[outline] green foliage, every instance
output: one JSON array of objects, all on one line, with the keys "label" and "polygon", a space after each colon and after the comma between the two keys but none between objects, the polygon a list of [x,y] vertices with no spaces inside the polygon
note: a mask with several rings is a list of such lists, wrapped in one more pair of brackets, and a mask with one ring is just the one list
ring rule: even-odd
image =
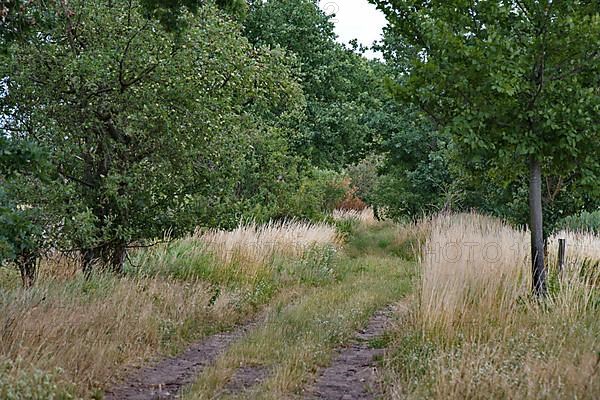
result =
[{"label": "green foliage", "polygon": [[8,360],[0,362],[0,398],[7,400],[69,400],[75,398],[72,394],[72,388],[64,387],[57,383],[57,377],[62,374],[62,370],[57,370],[52,373],[48,373],[40,370],[29,371],[22,368],[20,361],[14,362]]},{"label": "green foliage", "polygon": [[357,162],[365,156],[371,148],[376,131],[370,126],[380,102],[379,80],[372,63],[336,42],[333,22],[320,10],[315,0],[251,0],[249,13],[244,22],[246,35],[252,43],[283,49],[296,59],[297,74],[301,82],[307,104],[305,121],[299,126],[301,134],[294,142],[294,150],[310,160],[314,165],[322,168],[338,170],[346,164]]},{"label": "green foliage", "polygon": [[562,219],[559,224],[559,228],[566,229],[573,231],[584,232],[588,232],[596,234],[600,234],[600,210],[590,212],[582,212],[576,215],[569,216]]},{"label": "green foliage", "polygon": [[374,193],[379,181],[379,171],[381,162],[379,157],[372,156],[362,160],[358,163],[348,166],[345,171],[350,179],[352,188],[355,190],[355,195],[367,204],[372,205],[374,202]]},{"label": "green foliage", "polygon": [[[56,0],[0,0],[0,20],[2,28],[0,32],[0,52],[5,52],[13,41],[25,39],[33,31],[42,31],[50,27],[66,14],[76,15],[79,10],[77,6],[73,7],[67,2],[60,2]],[[163,27],[171,31],[184,31],[188,26],[188,21],[185,16],[187,12],[197,13],[200,8],[211,4],[215,4],[228,14],[236,18],[243,18],[248,8],[244,0],[181,0],[140,0],[144,15],[149,18],[155,18],[159,19]]]},{"label": "green foliage", "polygon": [[[182,31],[189,27],[189,21],[185,18],[186,11],[194,13],[198,13],[200,7],[211,4],[211,1],[203,0],[141,0],[141,3],[147,16],[158,18],[166,29]],[[215,0],[214,3],[227,13],[233,17],[242,18],[245,14],[247,10],[247,3],[243,0]]]},{"label": "green foliage", "polygon": [[32,1],[22,0],[0,0],[0,21],[1,25],[0,34],[0,52],[6,52],[9,43],[21,37],[21,35],[37,27],[43,26],[43,24],[52,19],[51,14],[45,9],[43,0],[36,0]]},{"label": "green foliage", "polygon": [[288,212],[281,215],[287,217],[295,217],[313,220],[319,220],[324,218],[326,213],[332,212],[345,196],[346,192],[346,188],[343,184],[343,176],[337,173],[332,171],[314,169],[304,177],[298,191],[290,200],[288,204]]},{"label": "green foliage", "polygon": [[[480,161],[476,162],[470,162],[460,159],[460,154],[452,154],[450,160],[451,175],[454,180],[453,187],[457,187],[460,205],[461,209],[477,209],[484,213],[498,216],[510,222],[516,226],[522,226],[527,219],[529,214],[527,183],[528,175],[525,164],[515,165],[513,169],[509,170],[502,166],[495,166],[493,162]],[[559,176],[550,173],[543,182],[543,191],[546,195],[544,202],[544,235],[547,237],[564,226],[562,221],[568,216],[577,214],[584,210],[593,210],[598,208],[598,199],[591,195],[589,190],[574,176],[571,181],[566,181]]]},{"label": "green foliage", "polygon": [[[374,0],[386,11],[391,23],[390,34],[398,36],[397,47],[408,60],[408,77],[394,88],[398,97],[418,104],[452,132],[461,146],[475,156],[493,153],[503,163],[520,156],[537,155],[554,158],[554,164],[569,169],[579,162],[574,159],[597,149],[597,131],[592,126],[599,102],[597,90],[598,66],[595,43],[600,34],[600,11],[595,3],[545,5],[539,2],[524,5],[519,2],[491,2],[467,3],[460,1],[431,2],[424,5],[411,0],[395,2],[392,7],[386,0]],[[569,66],[563,64],[564,58],[572,60]]]},{"label": "green foliage", "polygon": [[396,129],[385,139],[382,146],[387,157],[382,168],[383,173],[374,189],[373,195],[375,203],[385,208],[387,217],[397,220],[401,220],[406,217],[417,217],[425,213],[431,213],[446,208],[452,208],[455,204],[455,189],[452,185],[453,177],[449,168],[450,159],[447,138],[435,130],[415,113],[410,114],[398,112],[404,118],[399,118]]},{"label": "green foliage", "polygon": [[[13,141],[20,146],[33,140],[50,151],[52,181],[47,183],[34,176],[19,180],[14,202],[43,210],[51,225],[63,227],[58,232],[64,245],[104,250],[93,253],[105,259],[117,259],[118,251],[131,242],[160,236],[167,228],[177,235],[197,225],[230,225],[258,204],[275,204],[299,184],[285,138],[295,136],[288,126],[302,113],[303,99],[299,85],[292,79],[283,53],[262,48],[254,48],[240,35],[236,24],[226,20],[211,5],[197,9],[198,15],[181,12],[188,29],[177,33],[169,32],[156,20],[146,18],[143,8],[136,2],[116,1],[110,5],[77,1],[70,4],[75,14],[57,12],[58,18],[43,34],[30,35],[26,42],[13,43],[10,53],[4,57],[0,74],[8,77],[6,95],[0,99],[4,129],[9,130]],[[287,185],[279,184],[278,176],[289,180]]]},{"label": "green foliage", "polygon": [[9,190],[10,184],[18,175],[34,176],[39,179],[44,178],[44,171],[49,165],[44,151],[33,143],[28,141],[18,143],[1,134],[0,139],[0,182],[4,183],[0,189],[0,263],[9,260],[14,260],[18,255],[34,251],[38,248],[42,233],[40,226],[34,223],[39,210],[26,206],[19,207]]},{"label": "green foliage", "polygon": [[[385,209],[385,217],[400,220],[408,216],[413,217],[455,206],[457,194],[452,184],[453,178],[449,167],[450,161],[450,138],[439,130],[426,118],[413,107],[399,104],[382,88],[378,97],[382,103],[371,112],[369,126],[378,133],[374,141],[374,150],[378,155],[371,155],[355,165],[348,167],[347,171],[360,198],[375,209]],[[387,64],[374,66],[374,71],[384,79],[402,75],[402,68],[393,60],[387,60]]]},{"label": "green foliage", "polygon": [[[527,180],[526,164],[531,160],[539,161],[545,176],[544,201],[547,232],[553,229],[557,219],[581,207],[589,208],[590,197],[598,199],[600,168],[598,157],[600,141],[597,119],[600,108],[600,64],[596,45],[600,39],[600,4],[595,2],[452,1],[370,0],[385,12],[390,23],[385,34],[384,53],[397,72],[389,86],[397,100],[417,106],[450,141],[453,153],[459,155],[461,167],[457,175],[459,183],[480,183],[460,189],[458,194],[470,197],[465,203],[483,208],[506,208],[503,202],[507,200],[519,209],[527,201],[526,192],[519,189]],[[474,188],[479,192],[479,201],[472,193],[464,193]],[[510,190],[520,196],[511,196]]]},{"label": "green foliage", "polygon": [[20,208],[14,203],[10,202],[1,187],[0,189],[0,263],[9,260],[14,260],[16,257],[29,251],[35,251],[39,246],[39,241],[42,234],[41,228],[33,222],[37,209]]}]

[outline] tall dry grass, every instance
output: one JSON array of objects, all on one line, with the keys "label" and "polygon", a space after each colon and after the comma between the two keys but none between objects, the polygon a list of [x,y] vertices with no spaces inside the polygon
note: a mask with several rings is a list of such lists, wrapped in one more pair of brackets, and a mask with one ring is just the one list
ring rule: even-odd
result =
[{"label": "tall dry grass", "polygon": [[243,224],[231,231],[219,230],[197,230],[191,238],[205,245],[207,249],[217,256],[222,263],[230,263],[235,260],[254,265],[269,263],[275,256],[294,257],[300,257],[308,250],[315,246],[330,245],[335,245],[339,243],[339,238],[335,227],[324,223],[314,223],[298,221],[282,221],[278,222],[270,222],[264,225],[259,225],[255,223]]},{"label": "tall dry grass", "polygon": [[374,214],[374,210],[370,207],[365,208],[360,210],[350,209],[337,209],[332,212],[332,216],[334,220],[354,220],[367,225],[372,225],[378,222],[377,221]]},{"label": "tall dry grass", "polygon": [[[289,221],[261,226],[254,224],[243,225],[232,231],[200,230],[186,238],[153,248],[136,250],[131,256],[133,263],[126,268],[127,274],[122,277],[100,273],[87,280],[79,273],[73,273],[70,262],[63,267],[69,273],[57,273],[61,261],[54,258],[45,264],[36,287],[30,290],[20,289],[16,272],[0,271],[0,398],[11,391],[23,396],[15,398],[49,398],[64,391],[87,397],[97,388],[104,388],[124,374],[125,369],[146,363],[150,359],[181,349],[190,342],[210,333],[224,329],[245,319],[274,294],[273,289],[255,285],[245,285],[259,269],[268,270],[274,258],[300,258],[314,246],[333,245],[337,242],[337,233],[332,226]],[[207,269],[223,275],[240,275],[247,279],[223,279],[227,284],[209,274],[202,274]],[[42,393],[29,397],[23,388],[36,386]],[[166,270],[180,274],[161,273]],[[35,380],[40,375],[42,384]],[[45,378],[54,375],[51,382]]]},{"label": "tall dry grass", "polygon": [[500,221],[489,217],[475,214],[461,214],[457,215],[439,215],[430,222],[430,235],[425,244],[420,293],[420,312],[423,318],[424,329],[439,329],[448,337],[452,337],[454,327],[458,325],[474,326],[495,317],[501,318],[514,312],[520,298],[527,296],[530,287],[528,250],[529,240],[527,232],[513,229]]},{"label": "tall dry grass", "polygon": [[253,223],[243,224],[231,231],[211,229],[212,230],[197,229],[193,234],[181,239],[158,246],[133,256],[133,263],[138,271],[153,275],[159,273],[186,279],[196,278],[207,279],[222,283],[234,281],[240,283],[254,284],[271,279],[281,263],[287,263],[291,260],[297,260],[309,255],[317,255],[322,250],[335,249],[340,240],[334,227],[324,223],[309,223],[297,221],[282,221],[259,225]]},{"label": "tall dry grass", "polygon": [[[505,322],[521,309],[524,301],[529,299],[531,290],[530,243],[529,231],[516,229],[497,219],[477,214],[459,214],[455,215],[439,215],[429,222],[430,235],[425,245],[420,293],[420,307],[426,329],[440,329],[450,336],[454,326],[473,326],[495,319]],[[565,313],[588,306],[594,293],[593,277],[599,275],[597,270],[587,271],[589,279],[582,279],[583,268],[597,268],[594,263],[600,261],[600,238],[591,234],[561,232],[548,239],[548,259],[550,285],[559,285],[560,289],[552,290],[548,301],[554,305],[563,304]],[[557,266],[558,238],[567,238],[567,264],[562,274],[558,275]]]},{"label": "tall dry grass", "polygon": [[224,290],[212,305],[213,290],[208,284],[197,282],[192,284],[161,279],[132,279],[107,276],[96,276],[86,281],[79,277],[69,281],[41,281],[35,289],[26,290],[0,291],[0,361],[16,359],[22,368],[48,372],[60,367],[59,385],[74,385],[76,394],[82,395],[98,387],[104,387],[123,373],[123,367],[138,365],[158,355],[180,347],[217,327],[229,326],[243,318],[243,313],[235,309],[240,303],[235,293]]},{"label": "tall dry grass", "polygon": [[558,240],[561,238],[566,240],[566,258],[568,262],[567,268],[576,270],[578,265],[588,262],[600,261],[600,237],[588,232],[572,232],[563,230],[553,235],[549,241],[549,265],[553,266],[557,264],[558,246]]},{"label": "tall dry grass", "polygon": [[[475,214],[441,215],[425,222],[429,235],[424,247],[418,301],[396,330],[395,353],[388,362],[389,378],[396,381],[390,390],[391,398],[472,399],[558,399],[562,398],[595,399],[600,397],[600,289],[598,284],[600,253],[600,237],[563,232],[549,238],[549,297],[541,301],[531,296],[531,288],[528,232],[511,227],[499,220]],[[558,238],[565,236],[568,244],[567,266],[561,275],[555,268]]]}]

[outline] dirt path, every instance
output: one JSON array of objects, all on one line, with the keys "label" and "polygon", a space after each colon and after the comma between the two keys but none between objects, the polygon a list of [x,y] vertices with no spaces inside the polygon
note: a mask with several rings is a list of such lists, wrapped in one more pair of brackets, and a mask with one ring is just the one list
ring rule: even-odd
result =
[{"label": "dirt path", "polygon": [[[145,400],[176,399],[183,386],[193,383],[204,368],[212,364],[231,344],[245,336],[247,332],[264,323],[264,316],[232,331],[213,335],[193,345],[178,356],[165,359],[152,366],[142,368],[127,379],[125,383],[113,388],[105,393],[104,400]],[[389,324],[397,307],[389,306],[373,315],[365,328],[357,333],[349,345],[339,350],[331,365],[322,371],[314,385],[305,396],[305,400],[374,400],[382,395],[376,372],[376,359],[384,354],[384,350],[373,345],[381,338]],[[266,379],[272,373],[269,368],[258,366],[240,366],[234,375],[221,391],[220,395],[240,395]]]},{"label": "dirt path", "polygon": [[390,306],[375,314],[370,320],[366,328],[356,334],[355,338],[347,347],[342,349],[329,367],[322,371],[313,389],[306,399],[315,400],[319,399],[334,400],[372,400],[380,397],[381,391],[377,382],[376,369],[376,359],[384,354],[384,350],[372,347],[372,341],[382,337],[394,311],[394,307]]},{"label": "dirt path", "polygon": [[240,327],[232,331],[213,335],[191,346],[184,352],[178,356],[165,359],[150,367],[144,367],[128,378],[125,383],[113,388],[105,393],[104,400],[143,400],[174,399],[183,386],[193,383],[202,369],[209,365],[234,342],[242,337],[249,331],[259,324],[260,319]]}]

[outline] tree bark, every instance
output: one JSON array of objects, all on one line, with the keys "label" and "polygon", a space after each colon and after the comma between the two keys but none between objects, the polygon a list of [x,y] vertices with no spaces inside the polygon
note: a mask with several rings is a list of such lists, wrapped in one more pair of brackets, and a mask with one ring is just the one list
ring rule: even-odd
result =
[{"label": "tree bark", "polygon": [[379,209],[377,205],[373,205],[372,207],[373,209],[374,217],[376,221],[381,221],[381,217],[379,211]]},{"label": "tree bark", "polygon": [[530,221],[532,271],[533,293],[538,297],[545,297],[547,293],[546,276],[546,272],[544,260],[544,242],[543,227],[542,192],[542,178],[540,162],[535,157],[531,157],[529,166],[530,170],[529,195]]},{"label": "tree bark", "polygon": [[124,274],[124,264],[127,253],[127,250],[124,244],[120,244],[116,245],[114,249],[112,249],[111,264],[113,272],[119,274]]},{"label": "tree bark", "polygon": [[82,269],[86,279],[89,279],[93,271],[94,265],[98,260],[99,256],[96,248],[88,248],[83,250],[82,249],[83,257]]},{"label": "tree bark", "polygon": [[17,262],[21,277],[22,281],[23,288],[32,288],[36,280],[37,274],[37,265],[38,257],[35,253],[29,252],[25,252],[18,257]]}]

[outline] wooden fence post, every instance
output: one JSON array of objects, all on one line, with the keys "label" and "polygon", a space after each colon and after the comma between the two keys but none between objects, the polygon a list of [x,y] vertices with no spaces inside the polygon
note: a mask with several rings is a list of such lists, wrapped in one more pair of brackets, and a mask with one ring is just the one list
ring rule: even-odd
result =
[{"label": "wooden fence post", "polygon": [[565,266],[566,246],[566,239],[562,238],[559,239],[558,258],[558,268],[559,274],[562,274]]}]

